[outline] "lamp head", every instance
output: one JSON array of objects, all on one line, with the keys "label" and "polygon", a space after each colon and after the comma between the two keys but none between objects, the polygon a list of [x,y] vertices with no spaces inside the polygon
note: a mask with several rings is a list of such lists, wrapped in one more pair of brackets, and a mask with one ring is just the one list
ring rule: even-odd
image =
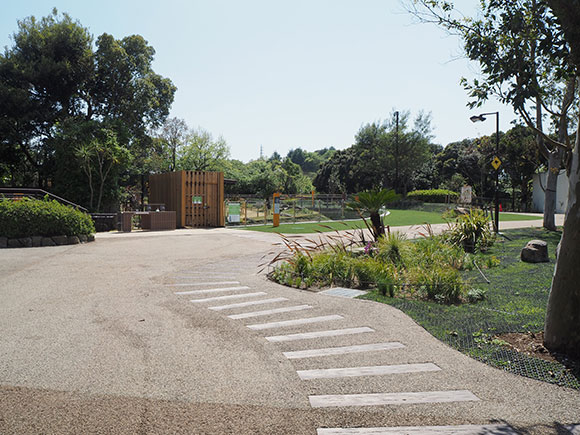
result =
[{"label": "lamp head", "polygon": [[470,120],[475,123],[476,122],[485,121],[486,119],[484,115],[475,115],[470,117]]}]

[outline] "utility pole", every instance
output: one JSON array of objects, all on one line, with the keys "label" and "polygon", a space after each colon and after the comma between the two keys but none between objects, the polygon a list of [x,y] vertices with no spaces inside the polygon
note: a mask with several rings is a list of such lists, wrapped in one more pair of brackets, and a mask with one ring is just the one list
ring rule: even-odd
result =
[{"label": "utility pole", "polygon": [[396,147],[395,162],[396,168],[395,166],[396,171],[395,176],[395,190],[396,192],[398,188],[399,178],[399,111],[395,111],[396,123],[396,134],[395,143]]}]

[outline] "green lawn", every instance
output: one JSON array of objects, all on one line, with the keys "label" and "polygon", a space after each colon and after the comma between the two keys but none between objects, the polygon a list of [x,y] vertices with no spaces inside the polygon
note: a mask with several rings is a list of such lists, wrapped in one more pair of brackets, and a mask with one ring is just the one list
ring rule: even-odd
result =
[{"label": "green lawn", "polygon": [[[527,228],[503,232],[512,240],[500,239],[486,255],[495,256],[501,260],[499,267],[483,270],[491,284],[487,284],[477,270],[464,272],[464,277],[471,280],[474,286],[485,289],[487,293],[485,300],[479,303],[454,306],[443,305],[427,301],[407,300],[385,297],[373,291],[361,297],[389,304],[402,310],[433,335],[453,347],[481,361],[505,370],[536,379],[580,389],[580,373],[568,370],[562,364],[549,362],[515,352],[503,346],[494,338],[494,334],[512,332],[543,331],[546,306],[555,262],[555,249],[560,239],[561,232],[549,232],[540,228]],[[520,250],[531,239],[540,239],[548,242],[550,262],[534,264],[520,262]]]},{"label": "green lawn", "polygon": [[[364,224],[361,219],[343,222],[337,221],[317,223],[304,223],[288,224],[284,223],[275,228],[271,225],[265,225],[242,227],[239,228],[255,231],[268,232],[274,232],[288,234],[296,234],[322,232],[351,229],[365,228]],[[439,212],[432,212],[412,210],[391,210],[389,215],[385,218],[385,225],[389,225],[392,227],[412,225],[435,224],[446,222]],[[509,213],[500,213],[500,229],[502,221],[535,220],[542,220],[541,216],[521,215]]]}]

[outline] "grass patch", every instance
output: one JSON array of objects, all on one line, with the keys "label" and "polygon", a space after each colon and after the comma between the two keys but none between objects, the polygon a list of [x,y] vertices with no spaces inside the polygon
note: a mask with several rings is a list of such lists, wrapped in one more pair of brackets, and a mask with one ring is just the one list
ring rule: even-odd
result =
[{"label": "grass patch", "polygon": [[[560,363],[544,361],[506,348],[500,340],[494,339],[495,334],[514,332],[541,331],[544,327],[544,319],[555,261],[555,249],[562,235],[558,232],[550,232],[540,228],[528,228],[515,230],[506,230],[505,234],[512,240],[498,238],[495,244],[484,256],[500,258],[500,266],[483,271],[491,283],[486,284],[477,270],[463,271],[462,276],[473,281],[486,290],[485,299],[475,304],[443,305],[428,301],[399,299],[381,295],[375,290],[361,297],[389,304],[403,311],[437,338],[476,359],[502,369],[528,377],[573,388],[580,389],[580,375],[569,370]],[[527,242],[533,239],[542,239],[548,243],[550,262],[534,264],[520,262],[520,252]]]},{"label": "grass patch", "polygon": [[[339,221],[326,222],[318,223],[309,223],[301,222],[294,224],[280,224],[279,228],[271,225],[263,225],[243,227],[238,228],[247,230],[265,232],[273,232],[287,234],[300,234],[364,228],[366,228],[362,220],[354,220],[345,222]],[[401,210],[393,209],[385,219],[385,224],[392,227],[429,224],[436,224],[448,222],[442,217],[441,213],[435,212],[411,210]],[[541,220],[541,217],[537,216],[506,213],[500,213],[500,229],[503,221]]]}]

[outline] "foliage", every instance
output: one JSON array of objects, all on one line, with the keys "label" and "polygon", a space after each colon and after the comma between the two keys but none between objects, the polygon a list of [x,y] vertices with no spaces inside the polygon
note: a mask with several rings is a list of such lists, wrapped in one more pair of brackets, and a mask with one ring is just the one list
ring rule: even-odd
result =
[{"label": "foliage", "polygon": [[414,178],[414,174],[419,170],[429,161],[430,153],[430,116],[419,113],[415,120],[413,128],[409,128],[409,112],[402,112],[398,129],[393,121],[375,122],[362,126],[355,136],[355,142],[350,148],[335,152],[329,160],[322,164],[312,183],[319,192],[336,193],[353,193],[358,191],[385,188],[392,188],[399,192],[404,193],[412,187],[411,182]]},{"label": "foliage", "polygon": [[[18,185],[38,185],[45,188],[50,183],[62,195],[70,197],[79,196],[74,183],[67,183],[65,175],[69,170],[76,176],[82,175],[77,169],[80,162],[88,162],[85,158],[75,159],[73,150],[80,144],[73,140],[65,140],[64,134],[73,130],[72,124],[78,124],[77,130],[82,130],[82,123],[96,123],[113,132],[118,145],[131,153],[132,159],[125,159],[118,173],[140,173],[151,149],[151,141],[147,139],[147,129],[158,127],[167,118],[176,88],[170,80],[155,73],[152,68],[155,50],[140,35],[134,35],[118,40],[107,34],[100,35],[94,44],[89,30],[66,14],[60,14],[54,9],[52,14],[37,20],[33,16],[18,22],[18,30],[13,36],[14,45],[0,55],[0,136],[1,154],[8,153],[12,156],[7,166],[12,182]],[[111,190],[118,190],[119,177],[111,177]],[[99,171],[96,165],[92,170]]]},{"label": "foliage", "polygon": [[400,234],[394,232],[376,242],[365,245],[364,253],[350,248],[361,241],[352,233],[347,238],[348,244],[338,238],[331,239],[333,243],[319,243],[309,246],[302,246],[298,241],[282,236],[287,249],[286,254],[278,254],[269,264],[277,264],[270,276],[274,281],[291,285],[300,277],[300,287],[340,285],[341,286],[365,288],[376,287],[384,295],[413,298],[424,298],[443,303],[458,303],[466,298],[469,283],[463,280],[460,273],[472,260],[460,248],[447,244],[442,237],[430,237],[413,242],[407,240]]},{"label": "foliage", "polygon": [[[400,196],[396,194],[393,190],[381,189],[383,190],[374,190],[361,192],[357,194],[354,201],[348,204],[348,207],[357,210],[364,222],[371,231],[375,241],[377,241],[386,234],[382,216],[380,214],[382,209],[389,203],[398,200]],[[368,213],[372,227],[368,225],[363,216]]]},{"label": "foliage", "polygon": [[407,198],[430,203],[437,203],[456,202],[460,195],[457,192],[444,189],[431,189],[429,190],[418,190],[408,193]]},{"label": "foliage", "polygon": [[24,199],[19,201],[5,200],[0,200],[0,236],[12,238],[19,238],[35,236],[43,236],[47,237],[59,235],[75,236],[91,234],[95,232],[93,221],[89,215],[53,200],[44,200]]},{"label": "foliage", "polygon": [[[497,334],[508,333],[536,333],[543,329],[549,288],[552,278],[555,261],[553,253],[561,234],[535,228],[504,231],[510,239],[502,238],[486,253],[477,255],[479,264],[484,264],[489,256],[501,259],[501,265],[484,271],[490,283],[483,282],[480,272],[475,269],[461,271],[463,279],[473,281],[473,289],[468,291],[468,295],[485,291],[485,298],[476,303],[451,305],[436,304],[429,300],[393,298],[381,295],[379,291],[372,291],[360,298],[389,304],[403,311],[435,337],[451,346],[480,361],[511,372],[548,382],[580,389],[580,373],[574,374],[562,364],[545,362],[504,348],[499,341],[494,341]],[[520,250],[530,239],[542,239],[549,243],[550,262],[533,264],[520,261]]]},{"label": "foliage", "polygon": [[490,227],[490,223],[489,219],[481,209],[471,209],[468,214],[459,215],[454,223],[445,235],[446,240],[453,245],[463,248],[467,252],[486,251],[495,241],[495,236]]},{"label": "foliage", "polygon": [[229,148],[224,138],[220,136],[215,141],[210,133],[201,129],[188,131],[183,145],[178,153],[177,169],[181,170],[198,171],[215,171],[220,170],[224,162],[229,156]]}]

